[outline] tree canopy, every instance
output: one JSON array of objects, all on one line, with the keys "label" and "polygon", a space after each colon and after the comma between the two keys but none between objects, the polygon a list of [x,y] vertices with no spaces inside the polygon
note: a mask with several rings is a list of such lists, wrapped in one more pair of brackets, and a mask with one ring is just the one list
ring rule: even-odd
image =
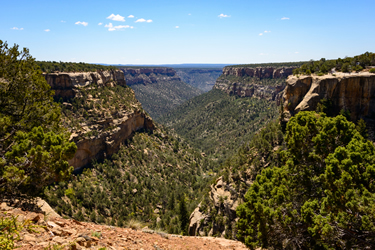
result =
[{"label": "tree canopy", "polygon": [[66,160],[72,158],[76,150],[76,145],[68,141],[69,135],[60,125],[60,108],[53,100],[53,92],[42,75],[34,59],[26,48],[20,51],[17,44],[12,47],[0,40],[0,199],[7,196],[22,195],[36,195],[40,193],[44,186],[53,181],[59,181],[69,176],[72,169]]},{"label": "tree canopy", "polygon": [[285,249],[373,249],[375,245],[375,187],[374,183],[375,175],[375,148],[371,142],[363,138],[356,129],[354,124],[346,120],[345,116],[327,117],[323,113],[307,112],[300,112],[287,123],[285,140],[288,148],[281,153],[285,163],[282,167],[266,168],[257,177],[245,196],[245,202],[237,208],[238,222],[238,238],[252,249],[261,246],[266,248]]}]

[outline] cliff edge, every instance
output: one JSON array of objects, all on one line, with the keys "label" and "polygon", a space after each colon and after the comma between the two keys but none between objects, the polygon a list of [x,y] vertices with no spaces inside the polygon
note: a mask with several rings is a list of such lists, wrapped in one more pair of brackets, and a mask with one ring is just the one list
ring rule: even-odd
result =
[{"label": "cliff edge", "polygon": [[277,96],[282,92],[285,87],[285,80],[292,72],[295,67],[280,67],[276,68],[272,67],[258,67],[254,68],[248,67],[225,67],[221,76],[217,80],[213,89],[219,89],[229,94],[244,97],[254,97],[272,100],[278,100]]},{"label": "cliff edge", "polygon": [[375,116],[375,74],[367,72],[360,72],[358,73],[336,73],[336,75],[312,76],[291,76],[287,79],[283,97],[284,103],[284,113],[286,117],[286,122],[292,116],[301,111],[309,111],[316,110],[318,103],[324,98],[331,101],[331,107],[332,112],[338,114],[342,110],[349,111],[352,122],[361,119],[369,119]]}]

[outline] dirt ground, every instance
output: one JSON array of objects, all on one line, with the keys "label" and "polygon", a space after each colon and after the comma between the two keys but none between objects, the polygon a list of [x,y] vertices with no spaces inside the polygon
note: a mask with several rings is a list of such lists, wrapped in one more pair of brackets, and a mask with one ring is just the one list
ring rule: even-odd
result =
[{"label": "dirt ground", "polygon": [[[211,237],[201,237],[174,235],[154,231],[146,228],[141,230],[136,230],[128,228],[122,228],[104,225],[99,225],[92,223],[81,222],[71,219],[64,219],[55,215],[51,216],[47,216],[43,213],[39,213],[24,211],[18,208],[7,207],[3,202],[0,207],[0,217],[17,216],[17,220],[21,223],[28,223],[28,229],[23,229],[20,234],[20,239],[15,243],[19,250],[34,249],[96,249],[135,249],[142,250],[191,249],[208,249],[212,250],[227,249],[247,249],[243,244],[237,241]],[[32,226],[36,226],[31,230]]]}]

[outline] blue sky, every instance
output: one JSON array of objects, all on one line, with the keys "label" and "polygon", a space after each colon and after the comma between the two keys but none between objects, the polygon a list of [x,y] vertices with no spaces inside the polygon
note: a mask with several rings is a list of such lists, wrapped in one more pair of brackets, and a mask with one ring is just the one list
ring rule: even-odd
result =
[{"label": "blue sky", "polygon": [[74,0],[35,1],[1,0],[0,17],[0,39],[11,45],[15,43],[30,49],[30,54],[38,60],[118,64],[167,64],[190,63],[213,63],[234,64],[297,61],[325,58],[334,58],[357,55],[367,51],[374,52],[375,41],[374,0],[352,1],[343,0],[339,1],[281,1],[221,0],[211,1],[199,0],[182,1],[156,0],[86,1]]}]

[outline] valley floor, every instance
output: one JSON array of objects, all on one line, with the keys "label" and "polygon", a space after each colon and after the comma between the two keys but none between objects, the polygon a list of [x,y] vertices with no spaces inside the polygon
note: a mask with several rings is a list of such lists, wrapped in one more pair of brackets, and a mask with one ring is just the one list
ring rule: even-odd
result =
[{"label": "valley floor", "polygon": [[[25,224],[25,221],[30,221],[29,230],[23,229],[20,233],[20,240],[16,242],[17,249],[21,250],[34,249],[114,249],[148,249],[152,250],[169,249],[211,249],[215,250],[222,249],[247,249],[243,244],[237,241],[211,237],[193,237],[167,234],[147,229],[135,230],[128,228],[122,228],[104,225],[99,225],[92,223],[80,222],[73,219],[65,219],[58,217],[46,216],[42,213],[27,212],[17,208],[8,207],[4,202],[0,207],[0,218],[6,216],[17,216],[18,223]],[[30,230],[31,226],[37,226]]]}]

